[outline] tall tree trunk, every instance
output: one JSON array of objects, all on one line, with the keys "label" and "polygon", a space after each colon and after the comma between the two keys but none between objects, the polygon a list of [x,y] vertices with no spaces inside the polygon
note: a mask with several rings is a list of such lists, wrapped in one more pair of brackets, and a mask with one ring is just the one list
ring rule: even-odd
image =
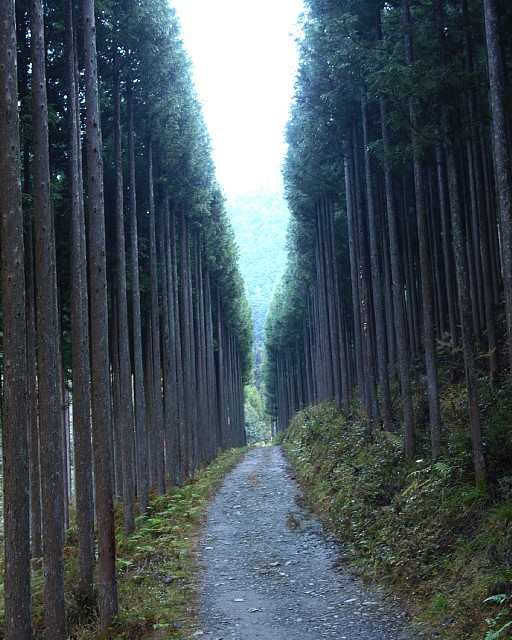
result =
[{"label": "tall tree trunk", "polygon": [[325,272],[327,298],[326,310],[328,314],[328,327],[330,347],[329,353],[331,360],[333,383],[333,396],[338,410],[342,411],[343,386],[342,381],[342,363],[340,350],[339,333],[340,329],[336,302],[339,298],[336,286],[337,277],[336,268],[336,262],[333,255],[334,245],[332,236],[333,230],[333,205],[331,196],[324,196],[321,201],[318,213],[320,220],[319,228],[322,237],[324,266]]},{"label": "tall tree trunk", "polygon": [[194,437],[195,421],[194,417],[196,401],[193,384],[193,365],[191,313],[191,287],[189,257],[190,251],[188,229],[183,207],[181,207],[179,213],[179,262],[180,274],[179,278],[180,284],[180,321],[184,386],[185,394],[185,418],[184,423],[186,448],[184,461],[186,478],[190,477],[194,464]]},{"label": "tall tree trunk", "polygon": [[10,188],[0,190],[0,217],[2,228],[1,261],[2,265],[3,389],[3,478],[4,484],[5,640],[31,640],[29,491],[29,458],[28,441],[26,325],[22,198],[20,179],[20,160],[15,11],[14,1],[6,0],[0,3],[0,58],[3,62],[0,66],[0,182]]},{"label": "tall tree trunk", "polygon": [[488,216],[485,206],[484,190],[481,186],[483,182],[482,175],[482,165],[478,147],[476,144],[472,143],[474,154],[474,166],[478,215],[479,234],[482,262],[482,270],[484,301],[485,318],[487,333],[487,342],[489,357],[489,367],[491,384],[495,382],[499,369],[498,344],[493,290],[491,245],[487,220]]},{"label": "tall tree trunk", "polygon": [[166,485],[171,486],[175,483],[176,473],[176,467],[179,462],[179,450],[175,436],[177,417],[177,399],[175,353],[175,348],[173,328],[173,311],[174,301],[172,297],[172,286],[170,282],[171,274],[171,255],[169,225],[169,203],[166,193],[162,198],[162,208],[159,220],[159,240],[158,247],[162,278],[162,362],[163,384],[163,397],[164,405],[163,409],[165,453]]},{"label": "tall tree trunk", "polygon": [[498,12],[496,0],[483,0],[488,65],[490,84],[490,97],[493,126],[493,142],[496,182],[501,229],[501,247],[503,270],[503,280],[505,296],[505,306],[507,322],[507,339],[509,359],[509,367],[512,375],[512,180],[507,132],[507,118],[505,104],[505,76],[501,54],[498,26]]},{"label": "tall tree trunk", "polygon": [[451,236],[451,231],[447,209],[446,194],[446,183],[441,149],[438,145],[436,148],[436,158],[439,212],[441,221],[443,256],[444,278],[444,286],[447,298],[448,316],[450,331],[450,342],[453,355],[458,342],[457,318],[453,280],[453,266]]},{"label": "tall tree trunk", "polygon": [[317,225],[315,255],[316,269],[316,294],[318,306],[318,323],[319,349],[321,351],[322,389],[322,399],[327,400],[334,400],[334,381],[333,364],[331,354],[332,350],[331,345],[329,327],[328,294],[326,289],[327,283],[326,273],[325,246],[325,242],[323,230],[321,207],[320,201],[317,207]]},{"label": "tall tree trunk", "polygon": [[44,598],[46,634],[57,640],[67,638],[64,592],[64,569],[62,552],[64,543],[63,506],[63,461],[60,386],[59,339],[55,247],[51,205],[47,102],[46,89],[45,54],[43,8],[40,0],[35,0],[30,4],[31,33],[32,83],[35,206],[37,313],[40,434],[41,449],[43,552],[45,581]]},{"label": "tall tree trunk", "polygon": [[174,316],[173,320],[174,324],[175,333],[176,372],[178,419],[176,425],[179,444],[180,458],[181,463],[178,469],[177,483],[181,486],[186,476],[187,445],[186,436],[186,432],[187,424],[186,420],[185,387],[182,350],[182,338],[180,304],[181,298],[178,283],[178,262],[177,229],[176,230],[177,221],[174,211],[170,220],[170,235],[171,251],[172,273],[172,295],[174,303]]},{"label": "tall tree trunk", "polygon": [[[26,279],[26,300],[28,387],[29,443],[30,479],[30,508],[31,556],[35,565],[39,568],[42,555],[42,515],[41,492],[40,463],[40,448],[38,402],[37,357],[37,345],[35,289],[33,229],[31,213],[28,217],[28,226],[26,233],[25,253],[26,263],[25,273]],[[29,183],[24,192],[29,195]]]},{"label": "tall tree trunk", "polygon": [[73,428],[75,455],[76,514],[77,522],[78,590],[83,601],[93,603],[93,571],[95,560],[94,537],[94,513],[91,417],[89,318],[87,279],[86,237],[83,194],[82,155],[80,117],[78,105],[78,83],[76,30],[73,0],[66,0],[66,31],[69,133],[69,167],[71,218],[71,300],[72,350]]},{"label": "tall tree trunk", "polygon": [[328,232],[330,244],[330,250],[331,272],[333,275],[333,298],[332,303],[334,320],[336,327],[336,336],[338,343],[339,364],[341,381],[342,407],[345,416],[348,416],[350,391],[348,377],[349,361],[343,338],[343,333],[344,325],[341,310],[339,280],[336,252],[334,208],[332,201],[329,201],[328,228]]},{"label": "tall tree trunk", "polygon": [[[472,443],[474,467],[477,483],[484,484],[486,477],[481,424],[478,405],[478,393],[476,377],[475,354],[475,323],[478,314],[472,306],[471,296],[472,290],[475,295],[474,288],[471,287],[466,248],[471,242],[471,224],[466,222],[466,237],[464,237],[463,222],[463,214],[460,199],[460,193],[454,142],[451,133],[453,129],[446,106],[441,104],[441,114],[445,135],[444,145],[445,149],[449,199],[450,204],[454,254],[458,299],[460,308],[462,343],[469,408],[469,424]],[[438,45],[441,69],[446,65],[446,51],[443,24],[443,9],[441,1],[437,0],[435,9],[438,35]]]},{"label": "tall tree trunk", "polygon": [[[411,124],[411,136],[413,151],[414,178],[419,250],[419,255],[422,295],[423,336],[426,366],[432,448],[432,455],[434,459],[440,454],[437,445],[440,441],[441,424],[436,356],[433,290],[432,276],[430,267],[429,250],[428,221],[424,190],[425,180],[423,162],[420,156],[418,133],[418,120],[413,99],[409,98],[409,109]],[[410,12],[408,2],[403,2],[403,21],[406,33],[405,38],[406,62],[408,66],[412,65],[413,55]]]},{"label": "tall tree trunk", "polygon": [[140,299],[137,217],[134,134],[132,82],[129,76],[126,81],[128,157],[129,179],[129,191],[130,203],[129,210],[132,306],[134,378],[135,418],[137,483],[140,514],[146,514],[149,504],[148,436],[147,431],[142,346],[141,310]]},{"label": "tall tree trunk", "polygon": [[402,273],[400,258],[399,224],[393,185],[393,180],[388,160],[390,151],[389,131],[387,121],[387,112],[385,98],[381,96],[380,101],[381,122],[384,151],[384,165],[386,197],[391,266],[393,289],[393,302],[395,329],[397,337],[397,350],[398,366],[401,390],[401,398],[406,460],[412,460],[415,452],[414,416],[410,371],[410,358],[406,336],[406,320],[404,296],[404,281]]},{"label": "tall tree trunk", "polygon": [[[33,216],[31,210],[25,216],[25,267],[26,301],[28,383],[28,401],[30,468],[30,514],[31,554],[33,567],[41,568],[42,550],[42,516],[40,466],[40,449],[38,403],[37,355],[36,306],[35,277],[34,235]],[[27,32],[28,26],[22,17],[21,21],[22,27],[18,26],[19,39],[18,46],[18,56],[23,55],[27,63],[20,69],[19,78],[19,89],[18,100],[24,101],[29,96],[28,67],[30,56],[28,51]],[[22,156],[23,172],[22,194],[30,199],[31,194],[31,142],[27,137],[23,143]]]},{"label": "tall tree trunk", "polygon": [[225,389],[226,385],[225,380],[227,371],[226,366],[225,340],[222,316],[222,305],[219,291],[217,289],[216,300],[217,322],[217,343],[218,347],[217,358],[217,376],[218,384],[217,388],[218,394],[218,416],[217,420],[218,428],[218,445],[225,451],[227,447],[226,438],[226,431],[228,418],[227,415],[227,406]]},{"label": "tall tree trunk", "polygon": [[109,331],[110,345],[111,349],[110,358],[112,371],[111,375],[112,411],[112,430],[114,477],[114,499],[116,504],[122,503],[123,497],[123,442],[122,425],[120,417],[121,413],[121,384],[118,329],[118,311],[117,290],[112,290],[112,298],[111,311],[109,319],[110,326]]},{"label": "tall tree trunk", "polygon": [[345,153],[344,166],[346,201],[350,262],[352,293],[352,306],[355,329],[354,340],[355,348],[356,374],[358,386],[359,399],[364,406],[365,402],[365,390],[363,369],[362,341],[360,328],[361,326],[359,295],[358,258],[356,250],[357,244],[357,235],[355,231],[355,207],[353,189],[353,160],[351,149],[347,148]]},{"label": "tall tree trunk", "polygon": [[402,219],[404,232],[405,242],[403,246],[405,269],[405,279],[406,295],[408,302],[406,306],[409,334],[409,341],[412,359],[417,360],[419,356],[421,348],[419,309],[419,297],[417,277],[417,265],[415,257],[418,253],[418,245],[416,236],[412,227],[414,226],[410,218],[410,212],[407,188],[407,182],[405,174],[402,177]]},{"label": "tall tree trunk", "polygon": [[114,144],[116,187],[116,263],[117,285],[117,337],[119,365],[119,410],[120,432],[122,436],[122,468],[124,528],[127,535],[135,529],[134,503],[135,499],[134,454],[134,421],[132,399],[132,383],[130,353],[129,345],[130,341],[128,323],[127,285],[126,272],[125,227],[123,183],[121,112],[120,79],[119,63],[117,51],[117,45],[114,45],[114,89],[113,93],[114,107]]},{"label": "tall tree trunk", "polygon": [[353,126],[353,153],[355,208],[355,219],[358,254],[358,270],[361,316],[361,337],[362,343],[366,393],[366,408],[368,419],[368,429],[370,436],[378,424],[378,408],[377,381],[374,342],[374,320],[372,312],[370,261],[368,253],[367,239],[368,235],[364,217],[363,194],[359,170],[361,165],[359,154],[359,144],[357,128],[354,121]]},{"label": "tall tree trunk", "polygon": [[198,228],[195,232],[195,250],[194,269],[195,275],[194,279],[195,283],[195,316],[196,350],[197,392],[198,404],[198,429],[199,463],[202,464],[207,461],[208,439],[208,420],[207,407],[208,399],[206,375],[206,354],[205,331],[204,289],[203,276],[202,257],[201,253],[202,247],[202,242],[201,233]]},{"label": "tall tree trunk", "polygon": [[187,414],[189,416],[190,424],[191,460],[191,472],[193,476],[198,466],[198,392],[196,360],[195,356],[196,352],[196,338],[194,328],[194,301],[195,297],[194,293],[193,270],[191,262],[192,255],[191,248],[191,242],[193,238],[190,226],[187,220],[186,225],[188,239],[187,246],[187,252],[185,253],[186,265],[185,272],[188,278],[187,286],[188,294],[188,315],[190,326],[189,338],[190,340],[190,377],[191,385],[188,389],[188,394],[189,404]]},{"label": "tall tree trunk", "polygon": [[152,343],[153,398],[154,414],[154,423],[153,427],[154,433],[154,449],[152,458],[154,461],[158,493],[161,495],[165,494],[164,432],[163,423],[163,415],[161,377],[160,317],[159,319],[157,255],[155,228],[155,214],[152,137],[148,135],[148,177],[149,199],[149,240],[150,262],[150,287],[151,309]]},{"label": "tall tree trunk", "polygon": [[453,237],[458,294],[461,317],[462,344],[469,406],[469,424],[472,443],[474,468],[477,483],[485,484],[486,476],[481,424],[478,405],[478,394],[476,376],[474,338],[471,321],[470,289],[468,279],[467,258],[465,248],[465,241],[462,228],[462,215],[458,188],[457,173],[452,140],[448,136],[445,142]]},{"label": "tall tree trunk", "polygon": [[363,141],[366,184],[366,193],[370,247],[370,256],[371,276],[376,332],[377,360],[377,370],[381,394],[381,404],[384,430],[391,431],[393,427],[393,415],[389,382],[385,316],[379,250],[378,246],[379,242],[373,188],[373,180],[369,147],[370,142],[369,137],[368,110],[366,96],[363,89],[361,96],[361,103],[363,130]]},{"label": "tall tree trunk", "polygon": [[97,68],[96,32],[93,0],[83,0],[83,13],[87,123],[86,128],[89,208],[89,249],[90,271],[92,389],[92,410],[95,477],[95,489],[97,512],[99,562],[98,566],[99,586],[100,623],[102,629],[111,625],[117,613],[117,589],[115,565],[115,542],[112,471],[109,356],[108,337],[108,321],[103,177],[102,146]]},{"label": "tall tree trunk", "polygon": [[212,311],[213,302],[210,281],[210,272],[206,270],[204,279],[205,283],[206,324],[207,356],[207,372],[208,394],[208,414],[210,422],[210,432],[211,448],[210,453],[211,459],[217,458],[217,433],[218,432],[217,423],[218,410],[217,403],[217,379],[215,369],[214,342],[214,337]]}]

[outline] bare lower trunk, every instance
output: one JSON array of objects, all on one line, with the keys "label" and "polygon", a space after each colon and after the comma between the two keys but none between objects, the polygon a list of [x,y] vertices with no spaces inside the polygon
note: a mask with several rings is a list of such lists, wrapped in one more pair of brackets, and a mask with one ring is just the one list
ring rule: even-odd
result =
[{"label": "bare lower trunk", "polygon": [[502,270],[505,298],[505,306],[507,322],[507,339],[510,371],[512,375],[512,179],[508,144],[505,102],[505,76],[501,57],[498,27],[498,12],[496,0],[483,0],[489,76],[490,80],[490,95],[493,126],[493,143],[497,190],[502,239],[501,248],[503,271]]},{"label": "bare lower trunk", "polygon": [[84,41],[87,121],[86,131],[88,175],[89,217],[90,227],[89,238],[91,325],[92,397],[93,436],[99,560],[98,564],[100,623],[102,629],[111,626],[117,613],[117,587],[115,565],[115,544],[111,436],[109,353],[104,202],[102,149],[97,68],[95,15],[93,0],[83,0]]},{"label": "bare lower trunk", "polygon": [[60,365],[55,246],[51,206],[48,128],[43,11],[41,2],[37,0],[31,4],[31,35],[33,110],[36,258],[39,406],[40,425],[43,526],[43,554],[45,579],[44,600],[46,634],[57,640],[67,638],[64,592],[64,569],[62,552],[64,543],[64,524],[63,501],[64,493],[62,431],[60,392]]},{"label": "bare lower trunk", "polygon": [[2,262],[3,356],[3,476],[4,483],[5,631],[6,640],[31,640],[29,494],[27,388],[25,285],[23,251],[23,225],[21,187],[20,181],[19,126],[17,87],[15,11],[13,0],[0,2],[0,60],[0,130],[0,179],[2,184],[11,186],[0,191],[0,218],[2,226]]}]

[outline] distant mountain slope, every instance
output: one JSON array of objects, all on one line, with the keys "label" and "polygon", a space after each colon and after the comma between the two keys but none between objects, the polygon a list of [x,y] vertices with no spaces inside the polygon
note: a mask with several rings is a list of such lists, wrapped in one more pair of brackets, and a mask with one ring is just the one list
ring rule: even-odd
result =
[{"label": "distant mountain slope", "polygon": [[289,216],[287,205],[281,193],[262,190],[227,199],[227,211],[232,224],[240,251],[240,268],[246,283],[248,297],[254,319],[255,337],[255,347],[257,355],[263,343],[265,318],[274,287],[284,269],[286,254],[285,250],[286,234]]}]

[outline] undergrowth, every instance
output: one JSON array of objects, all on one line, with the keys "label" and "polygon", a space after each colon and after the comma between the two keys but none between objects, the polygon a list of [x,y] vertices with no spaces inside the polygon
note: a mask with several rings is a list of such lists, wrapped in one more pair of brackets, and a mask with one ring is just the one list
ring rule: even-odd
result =
[{"label": "undergrowth", "polygon": [[[512,437],[512,396],[510,387],[491,388],[482,378],[480,396],[488,469],[489,483],[485,489],[475,487],[467,420],[465,391],[462,386],[446,385],[441,404],[444,429],[444,455],[434,463],[430,462],[426,424],[418,424],[418,456],[413,462],[404,463],[402,433],[378,431],[370,438],[363,416],[354,404],[349,419],[344,419],[329,402],[304,410],[293,421],[284,440],[284,445],[311,502],[320,515],[326,517],[342,543],[346,552],[363,575],[374,577],[407,598],[413,609],[442,638],[481,640],[512,638],[511,610],[512,600]],[[419,416],[424,398],[416,389],[416,409]]]},{"label": "undergrowth", "polygon": [[[135,532],[128,536],[124,535],[121,508],[116,512],[117,544],[117,569],[119,604],[119,613],[115,626],[98,632],[98,612],[95,606],[88,607],[77,600],[74,589],[76,582],[76,531],[73,527],[67,531],[65,553],[67,610],[70,640],[157,640],[168,638],[178,640],[190,637],[195,611],[195,596],[194,577],[196,570],[193,553],[209,501],[216,491],[225,475],[241,461],[247,449],[236,449],[222,454],[209,465],[199,470],[192,481],[182,487],[175,487],[166,495],[152,498],[147,515],[138,518]],[[35,570],[32,581],[32,608],[35,639],[44,638],[42,598],[43,588],[42,570]],[[3,637],[3,611],[0,611],[0,637]]]}]

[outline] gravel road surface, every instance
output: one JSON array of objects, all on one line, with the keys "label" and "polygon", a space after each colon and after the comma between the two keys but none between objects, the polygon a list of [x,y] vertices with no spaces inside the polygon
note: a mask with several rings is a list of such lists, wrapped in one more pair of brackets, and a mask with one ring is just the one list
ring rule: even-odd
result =
[{"label": "gravel road surface", "polygon": [[243,462],[227,476],[221,489],[211,505],[199,550],[201,570],[200,600],[201,608],[199,627],[192,637],[219,640],[319,640],[325,638],[344,640],[414,640],[427,637],[416,629],[397,603],[378,589],[364,584],[344,566],[335,543],[324,533],[318,520],[306,509],[300,506],[300,492],[279,447],[257,447],[250,451]]}]

